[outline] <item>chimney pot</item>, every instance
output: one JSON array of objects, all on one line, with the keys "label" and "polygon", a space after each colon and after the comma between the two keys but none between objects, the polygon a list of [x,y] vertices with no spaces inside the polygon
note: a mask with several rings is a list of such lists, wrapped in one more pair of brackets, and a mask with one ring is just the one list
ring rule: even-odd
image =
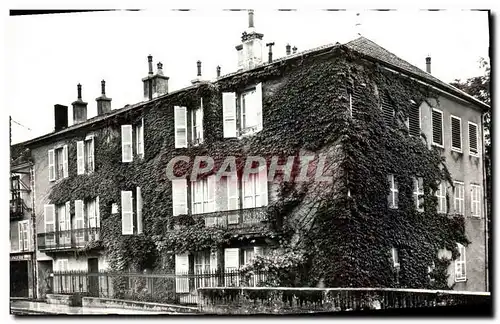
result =
[{"label": "chimney pot", "polygon": [[276,44],[273,42],[269,43],[268,43],[265,45],[269,47],[268,60],[268,62],[271,63],[272,61],[272,46],[273,46]]},{"label": "chimney pot", "polygon": [[248,27],[250,28],[254,28],[254,13],[253,9],[249,9],[248,12]]},{"label": "chimney pot", "polygon": [[431,74],[431,58],[429,54],[426,58],[426,72],[430,74]]},{"label": "chimney pot", "polygon": [[149,55],[148,56],[148,64],[149,70],[148,74],[151,75],[153,75],[153,64],[152,66],[153,59],[151,54]]},{"label": "chimney pot", "polygon": [[216,69],[217,75],[217,77],[220,77],[221,69],[220,65],[219,67],[218,65]]},{"label": "chimney pot", "polygon": [[105,80],[102,80],[101,83],[101,92],[102,96],[105,96]]},{"label": "chimney pot", "polygon": [[201,75],[201,62],[199,59],[197,62],[197,77],[201,77],[202,73]]},{"label": "chimney pot", "polygon": [[291,49],[291,48],[290,44],[287,44],[286,47],[286,55],[290,55]]},{"label": "chimney pot", "polygon": [[295,54],[297,51],[297,47],[295,46],[291,49],[293,50],[293,54]]},{"label": "chimney pot", "polygon": [[77,99],[81,101],[82,97],[82,88],[81,84],[78,84],[77,87]]},{"label": "chimney pot", "polygon": [[163,69],[162,71],[163,64],[160,62],[158,62],[157,67],[157,74],[159,75],[163,75]]}]

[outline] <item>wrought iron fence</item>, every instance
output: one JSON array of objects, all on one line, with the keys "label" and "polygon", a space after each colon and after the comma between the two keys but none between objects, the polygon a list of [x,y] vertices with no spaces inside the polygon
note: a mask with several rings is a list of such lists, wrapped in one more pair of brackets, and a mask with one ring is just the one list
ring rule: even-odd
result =
[{"label": "wrought iron fence", "polygon": [[78,229],[74,229],[63,231],[59,231],[43,233],[39,233],[37,236],[39,241],[37,241],[39,250],[60,249],[75,248],[82,247],[86,246],[89,242],[96,242],[101,240],[100,228],[82,228]]},{"label": "wrought iron fence", "polygon": [[198,214],[192,215],[195,217],[201,217],[204,219],[206,227],[238,228],[243,228],[248,226],[263,225],[268,221],[267,212],[267,207],[259,207],[255,208],[251,208],[223,211],[219,211],[211,213]]}]

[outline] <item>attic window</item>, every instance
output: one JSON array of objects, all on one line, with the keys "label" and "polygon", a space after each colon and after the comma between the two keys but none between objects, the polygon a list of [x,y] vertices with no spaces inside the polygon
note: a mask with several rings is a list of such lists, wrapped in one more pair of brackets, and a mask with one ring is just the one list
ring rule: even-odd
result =
[{"label": "attic window", "polygon": [[439,110],[435,109],[433,109],[432,114],[432,127],[433,133],[432,137],[433,141],[433,145],[443,147],[443,112]]}]

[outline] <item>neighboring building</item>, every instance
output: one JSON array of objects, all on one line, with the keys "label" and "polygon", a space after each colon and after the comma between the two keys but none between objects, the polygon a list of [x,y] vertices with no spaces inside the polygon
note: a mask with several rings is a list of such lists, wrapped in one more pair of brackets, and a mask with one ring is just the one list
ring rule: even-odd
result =
[{"label": "neighboring building", "polygon": [[34,246],[32,209],[33,203],[34,173],[32,160],[29,158],[30,152],[21,145],[15,145],[11,149],[10,184],[10,297],[28,297],[32,298],[36,297],[35,288]]},{"label": "neighboring building", "polygon": [[[168,161],[177,156],[213,155],[218,167],[226,155],[264,155],[276,149],[273,133],[285,141],[287,136],[279,131],[321,125],[318,116],[297,120],[294,115],[281,118],[279,104],[288,98],[280,97],[288,85],[298,80],[290,80],[291,73],[339,63],[362,69],[376,65],[385,71],[395,72],[439,93],[439,97],[416,104],[405,120],[410,135],[427,139],[428,147],[440,148],[455,184],[454,192],[444,182],[436,193],[438,212],[465,217],[465,234],[471,242],[466,248],[460,247],[460,256],[450,264],[449,284],[455,284],[454,289],[487,291],[486,226],[483,156],[482,111],[486,105],[402,60],[376,44],[362,37],[344,45],[334,44],[289,55],[263,64],[261,34],[255,32],[251,13],[249,27],[242,37],[242,44],[238,46],[239,72],[219,77],[213,82],[203,81],[200,62],[197,77],[189,87],[168,94],[168,81],[159,62],[157,74],[153,73],[152,57],[148,57],[149,73],[143,80],[145,101],[111,111],[111,99],[106,97],[103,83],[101,97],[97,98],[98,116],[87,120],[87,103],[82,101],[81,86],[78,87],[78,100],[73,103],[73,125],[68,127],[66,106],[55,105],[55,132],[23,143],[30,148],[35,170],[34,211],[36,217],[38,292],[41,297],[47,292],[48,274],[53,271],[80,270],[94,272],[110,269],[121,271],[170,268],[178,273],[237,269],[251,261],[253,257],[278,246],[278,237],[287,220],[302,221],[310,216],[300,214],[302,205],[288,212],[291,217],[271,217],[280,201],[283,188],[280,182],[267,182],[267,168],[263,167],[247,180],[225,176],[218,182],[213,175],[192,181],[185,179],[168,180],[164,174]],[[346,90],[342,96],[325,97],[314,96],[315,80],[302,76],[309,83],[302,91],[288,92],[291,102],[307,94],[310,107],[293,107],[298,110],[320,109],[332,103],[332,114],[349,114],[352,120],[360,111],[358,90]],[[314,135],[295,144],[305,151],[322,152],[334,157],[342,156],[342,145],[310,147],[305,140],[314,141]],[[399,193],[396,175],[389,175],[389,209],[397,209]],[[381,111],[388,123],[395,119],[395,108],[377,94],[377,102],[382,102]],[[347,75],[334,74],[325,80],[331,88],[349,83]],[[196,235],[193,229],[206,231],[201,243],[194,239],[181,249],[182,236]],[[187,292],[204,283],[193,283],[181,278],[176,283],[178,292]],[[398,248],[387,249],[393,261],[387,266],[400,268]],[[416,178],[414,194],[419,202],[424,192],[422,180]],[[224,237],[213,246],[217,228],[222,228]],[[339,163],[333,175],[337,181],[344,176]],[[358,54],[361,61],[350,61],[345,52]],[[167,248],[154,243],[158,236],[165,238]],[[366,91],[377,86],[370,84],[355,84],[353,88],[365,87]],[[70,281],[53,284],[71,286]],[[202,226],[191,224],[201,220]],[[171,236],[179,240],[170,242]]]}]

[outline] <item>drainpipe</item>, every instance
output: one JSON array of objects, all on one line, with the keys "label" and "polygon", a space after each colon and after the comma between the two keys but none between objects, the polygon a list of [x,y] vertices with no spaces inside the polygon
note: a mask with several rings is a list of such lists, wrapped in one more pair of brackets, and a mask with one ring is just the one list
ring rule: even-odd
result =
[{"label": "drainpipe", "polygon": [[482,153],[483,175],[483,185],[484,217],[485,241],[485,287],[486,291],[489,291],[489,259],[488,238],[489,235],[488,230],[488,204],[486,192],[487,188],[486,176],[487,176],[486,170],[485,155],[485,143],[484,120],[484,114],[483,112],[481,121],[482,139]]},{"label": "drainpipe", "polygon": [[33,287],[33,299],[37,299],[38,295],[37,286],[37,274],[38,270],[37,259],[37,235],[36,224],[35,205],[35,201],[34,178],[34,165],[32,162],[30,166],[30,181],[33,185],[33,188],[31,188],[32,204],[31,218],[32,234],[33,232],[32,239],[33,244],[32,265],[32,269],[33,275],[32,279]]}]

